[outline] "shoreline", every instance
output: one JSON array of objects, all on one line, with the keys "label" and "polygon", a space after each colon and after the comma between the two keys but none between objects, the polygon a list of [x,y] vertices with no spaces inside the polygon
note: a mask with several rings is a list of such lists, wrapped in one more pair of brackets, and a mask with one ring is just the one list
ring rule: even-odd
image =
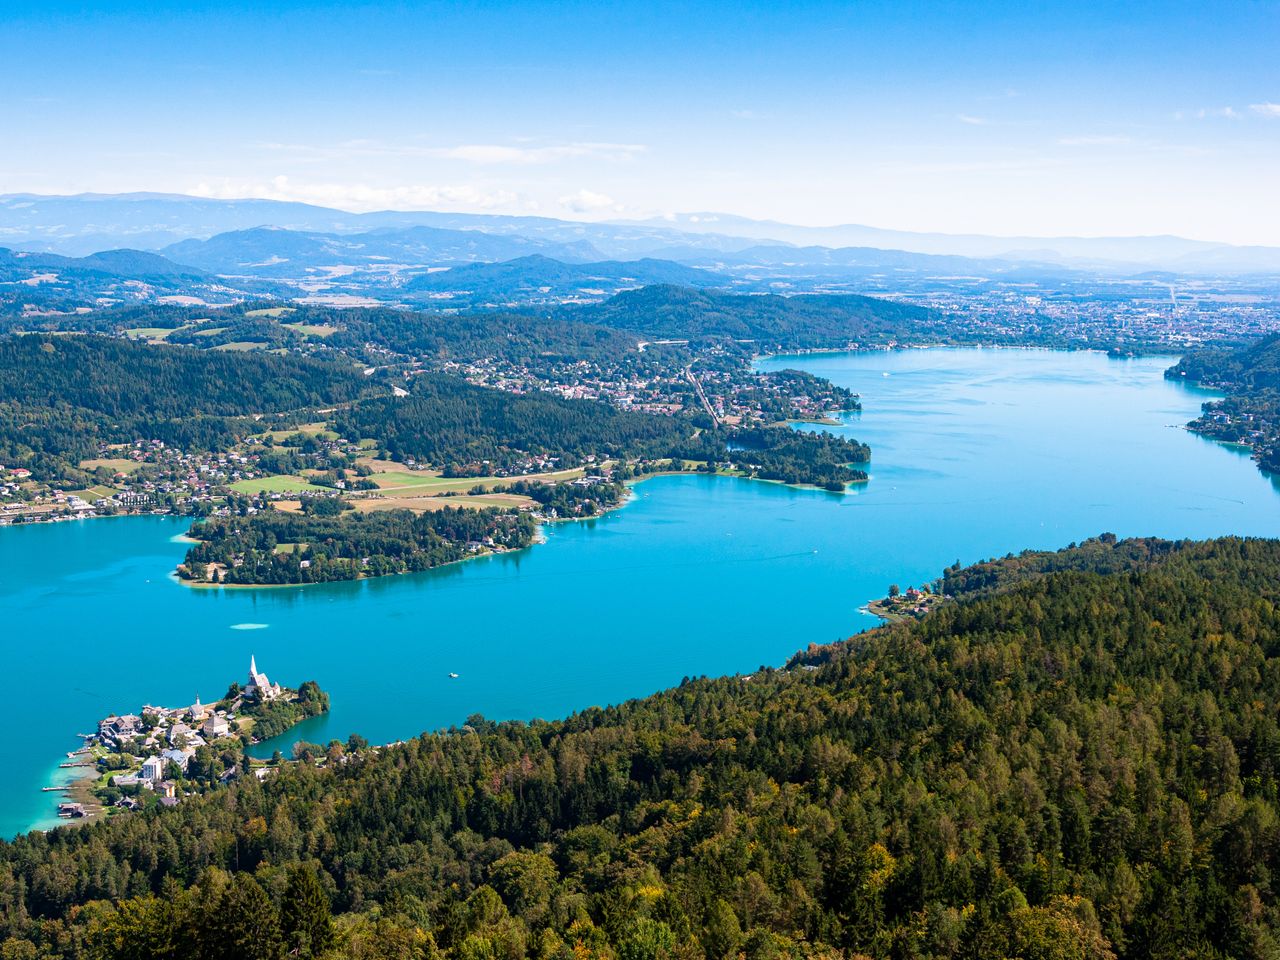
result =
[{"label": "shoreline", "polygon": [[[298,588],[389,579],[389,578],[429,572],[469,561],[511,553],[517,553],[528,549],[538,542],[536,536],[528,546],[512,549],[502,549],[488,548],[482,551],[429,567],[423,570],[407,570],[374,576],[362,575],[354,578],[296,583],[267,583],[259,584],[225,583],[189,580],[178,575],[176,568],[169,573],[170,579],[183,586],[196,590],[209,589],[254,590],[265,589]],[[592,519],[590,518],[564,518],[568,519]]]},{"label": "shoreline", "polygon": [[[351,579],[322,581],[305,583],[265,583],[261,584],[219,583],[186,579],[178,575],[176,568],[169,572],[170,579],[187,588],[198,590],[222,589],[235,590],[251,590],[297,588],[388,579],[394,577],[427,572],[482,558],[520,552],[548,542],[548,538],[540,532],[543,526],[572,522],[584,522],[602,518],[627,506],[635,498],[631,495],[591,516],[571,516],[540,519],[537,524],[538,529],[529,545],[515,549],[490,549],[419,571],[403,571],[375,576],[362,575]],[[718,471],[714,473],[694,470],[676,471],[663,469],[624,481],[629,490],[638,484],[653,478],[669,476],[703,476],[772,484],[833,495],[846,495],[851,487],[864,485],[871,482],[872,476],[849,481],[841,491],[828,490],[812,483],[795,483],[767,478],[746,476],[739,473]],[[180,542],[198,543],[202,541],[187,538]]]}]

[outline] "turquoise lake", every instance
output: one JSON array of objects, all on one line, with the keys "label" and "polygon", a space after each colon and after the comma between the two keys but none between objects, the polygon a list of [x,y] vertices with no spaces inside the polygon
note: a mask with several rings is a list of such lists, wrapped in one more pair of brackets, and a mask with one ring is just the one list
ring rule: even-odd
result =
[{"label": "turquoise lake", "polygon": [[896,582],[904,586],[935,578],[944,566],[1031,547],[1056,547],[1097,534],[1203,537],[1224,534],[1280,535],[1280,483],[1260,474],[1246,455],[1179,430],[1209,395],[1162,379],[1168,359],[1112,360],[1098,354],[999,350],[931,350],[768,359],[763,368],[801,367],[862,393],[864,410],[835,429],[872,444],[871,481],[844,495],[700,475],[659,478],[638,484],[632,503],[603,519],[547,528],[547,541],[519,554],[481,559],[422,574],[357,583],[251,591],[191,590],[171,580],[187,521],[155,516],[0,529],[0,662],[7,680],[0,704],[0,836],[51,823],[57,764],[101,716],[148,702],[175,705],[219,697],[231,680],[243,680],[251,653],[272,679],[291,685],[313,678],[332,694],[332,711],[265,748],[359,734],[380,743],[463,722],[473,712],[497,719],[548,717],[653,692],[691,675],[733,673],[781,663],[798,648],[839,639],[875,623],[858,609]]}]

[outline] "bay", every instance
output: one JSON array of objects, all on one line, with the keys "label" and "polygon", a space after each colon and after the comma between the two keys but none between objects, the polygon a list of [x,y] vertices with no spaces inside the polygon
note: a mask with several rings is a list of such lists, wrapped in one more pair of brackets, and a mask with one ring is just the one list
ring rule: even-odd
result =
[{"label": "bay", "polygon": [[332,695],[333,710],[258,750],[285,749],[298,737],[323,743],[355,732],[380,743],[463,722],[476,712],[493,719],[552,717],[653,692],[693,675],[744,672],[781,663],[796,649],[845,637],[876,622],[858,609],[894,582],[904,587],[934,578],[944,566],[1031,547],[1058,547],[1100,533],[1198,538],[1225,534],[1280,535],[1280,483],[1259,473],[1246,455],[1181,430],[1209,394],[1161,378],[1170,358],[1112,359],[1094,353],[962,349],[779,357],[760,362],[762,368],[800,367],[861,392],[865,409],[828,428],[872,444],[871,480],[843,494],[705,476],[654,477],[637,485],[629,505],[601,519],[546,528],[547,542],[517,554],[478,559],[427,573],[355,583],[260,590],[192,590],[171,579],[188,521],[155,516],[0,529],[0,665],[7,680],[0,702],[0,837],[52,823],[53,800],[39,788],[58,781],[57,762],[101,716],[151,702],[174,705],[221,696],[230,680],[244,680],[250,653],[273,679],[292,685],[314,678]]}]

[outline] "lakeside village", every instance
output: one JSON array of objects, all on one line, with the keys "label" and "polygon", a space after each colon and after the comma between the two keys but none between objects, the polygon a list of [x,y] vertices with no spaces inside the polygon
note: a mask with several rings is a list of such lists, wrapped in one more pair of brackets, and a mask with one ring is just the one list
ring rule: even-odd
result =
[{"label": "lakeside village", "polygon": [[866,608],[868,612],[890,622],[908,619],[920,619],[949,599],[947,595],[935,590],[928,585],[924,585],[919,588],[909,586],[906,591],[901,591],[898,585],[890,585],[887,597],[869,603]]},{"label": "lakeside village", "polygon": [[232,683],[225,696],[215,704],[202,704],[198,695],[193,705],[171,708],[144,704],[138,714],[111,715],[100,720],[95,734],[81,734],[86,743],[60,766],[84,772],[65,786],[45,787],[44,791],[67,793],[69,798],[57,806],[62,819],[81,819],[128,810],[179,804],[183,798],[249,774],[264,779],[280,761],[279,756],[268,762],[249,759],[246,747],[281,734],[307,718],[328,712],[329,697],[311,680],[294,690],[269,681],[252,656],[245,684]]}]

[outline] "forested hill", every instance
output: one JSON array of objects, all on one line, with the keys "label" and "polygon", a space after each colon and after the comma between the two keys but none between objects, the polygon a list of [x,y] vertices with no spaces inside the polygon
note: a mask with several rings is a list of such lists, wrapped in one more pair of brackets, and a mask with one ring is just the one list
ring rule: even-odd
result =
[{"label": "forested hill", "polygon": [[143,414],[158,417],[250,414],[345,402],[370,392],[369,380],[350,362],[337,363],[290,355],[267,355],[156,347],[122,339],[98,336],[24,336],[0,338],[0,401],[30,404],[59,402],[115,417]]},{"label": "forested hill", "polygon": [[1235,349],[1212,347],[1190,352],[1168,371],[1169,377],[1181,377],[1210,385],[1224,386],[1233,392],[1242,392],[1250,390],[1280,390],[1280,335],[1273,335]]},{"label": "forested hill", "polygon": [[423,374],[412,379],[410,396],[368,400],[334,413],[333,428],[343,436],[375,438],[394,460],[413,459],[452,468],[489,461],[489,465],[506,467],[530,453],[560,456],[564,465],[576,465],[588,456],[640,455],[669,456],[672,449],[687,441],[695,430],[690,421],[635,412],[621,411],[598,401],[567,399],[548,393],[515,394],[473,385],[458,377],[441,374]]},{"label": "forested hill", "polygon": [[1216,440],[1248,446],[1262,470],[1280,474],[1280,333],[1234,349],[1211,347],[1191,352],[1165,373],[1167,377],[1192,381],[1229,393],[1225,399],[1204,404],[1204,414],[1188,426],[1194,431]]},{"label": "forested hill", "polygon": [[589,263],[567,263],[541,255],[532,255],[504,262],[468,264],[423,275],[408,282],[403,290],[406,295],[448,296],[447,304],[522,303],[556,302],[569,297],[599,296],[606,292],[658,283],[703,287],[725,284],[725,277],[710,272],[670,261],[646,258],[634,261],[609,261]]},{"label": "forested hill", "polygon": [[1280,860],[1280,542],[1228,539],[1136,553],[1153,561],[1112,574],[1064,568],[823,649],[804,667],[686,683],[657,696],[551,723],[485,723],[377,751],[335,746],[261,784],[251,779],[169,809],[26,837],[0,847],[0,935],[7,956],[184,957],[447,957],[760,958],[783,956],[909,958],[1102,958],[1269,957],[1278,951],[1275,877]]},{"label": "forested hill", "polygon": [[126,249],[108,250],[80,258],[73,258],[44,253],[21,252],[0,247],[0,281],[21,282],[42,275],[53,275],[47,282],[56,282],[56,278],[93,276],[151,280],[159,278],[199,278],[205,275],[203,270],[176,263],[159,255],[142,251]]},{"label": "forested hill", "polygon": [[944,571],[941,586],[942,593],[954,597],[965,597],[984,592],[1006,590],[1047,574],[1068,571],[1084,571],[1105,574],[1139,571],[1164,561],[1172,554],[1191,545],[1195,541],[1171,541],[1155,538],[1135,538],[1118,541],[1114,534],[1104,534],[1059,551],[1042,551],[1028,550],[1002,558],[961,567],[958,563]]},{"label": "forested hill", "polygon": [[341,403],[386,390],[348,362],[323,361],[295,355],[252,354],[150,346],[110,336],[0,336],[0,463],[27,466],[41,475],[57,476],[75,467],[82,458],[96,456],[99,445],[153,438],[195,449],[212,449],[230,442],[238,431],[228,419]]},{"label": "forested hill", "polygon": [[655,285],[621,293],[602,304],[577,310],[573,315],[586,321],[640,333],[654,338],[693,339],[712,337],[753,340],[762,346],[781,345],[793,347],[842,346],[851,342],[883,343],[895,340],[919,340],[924,332],[941,328],[939,316],[929,309],[876,298],[853,295],[739,295],[667,285]]}]

